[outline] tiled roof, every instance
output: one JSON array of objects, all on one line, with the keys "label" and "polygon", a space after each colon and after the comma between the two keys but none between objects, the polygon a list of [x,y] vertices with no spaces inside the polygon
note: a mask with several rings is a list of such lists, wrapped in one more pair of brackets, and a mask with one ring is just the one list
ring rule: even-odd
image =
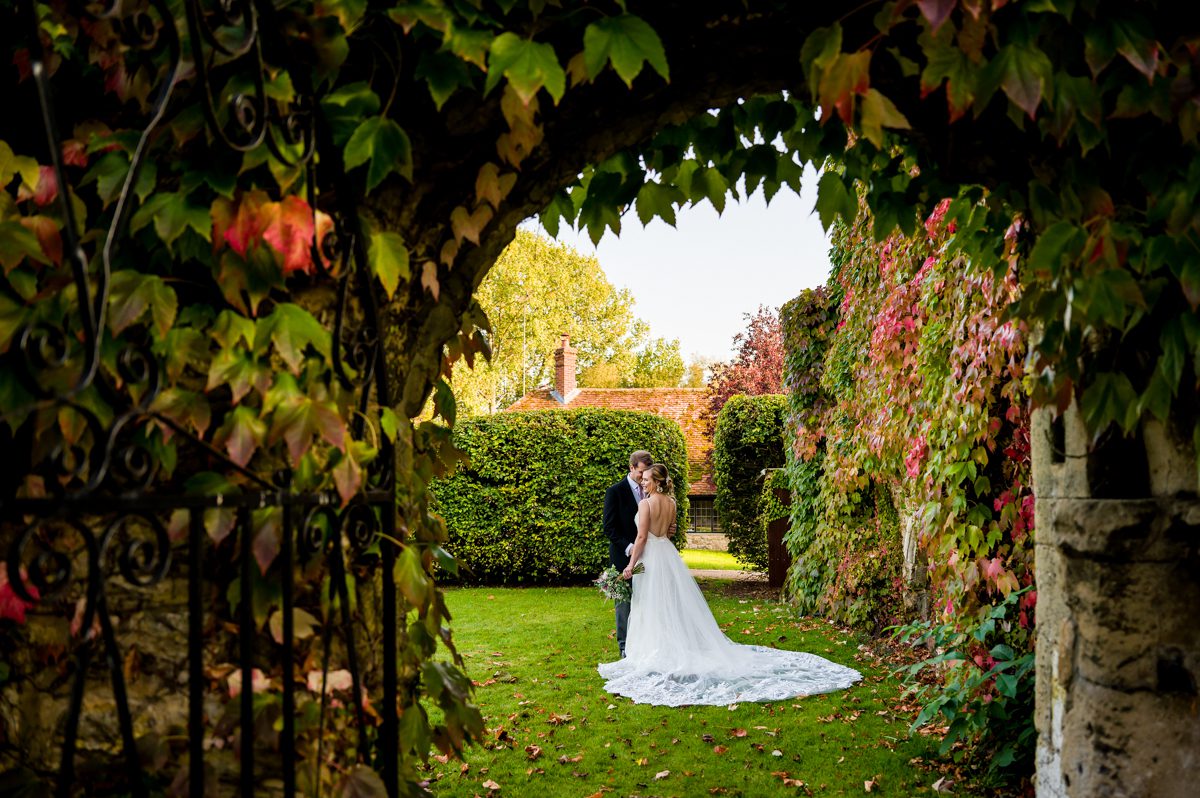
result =
[{"label": "tiled roof", "polygon": [[704,408],[706,393],[704,388],[643,388],[621,389],[580,388],[572,392],[567,403],[561,403],[550,388],[539,388],[530,392],[509,407],[506,411],[555,410],[589,408],[629,410],[648,412],[675,421],[681,428],[687,445],[691,480],[689,494],[694,495],[713,495],[716,491],[708,466],[712,443],[705,433],[705,426],[701,417]]}]

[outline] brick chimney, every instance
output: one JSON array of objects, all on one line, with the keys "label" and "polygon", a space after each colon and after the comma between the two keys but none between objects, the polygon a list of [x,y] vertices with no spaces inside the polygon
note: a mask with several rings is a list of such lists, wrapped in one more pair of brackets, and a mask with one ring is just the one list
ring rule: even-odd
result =
[{"label": "brick chimney", "polygon": [[576,358],[577,350],[570,346],[569,334],[562,334],[559,347],[555,351],[555,397],[561,404],[567,404],[577,392],[576,383]]}]

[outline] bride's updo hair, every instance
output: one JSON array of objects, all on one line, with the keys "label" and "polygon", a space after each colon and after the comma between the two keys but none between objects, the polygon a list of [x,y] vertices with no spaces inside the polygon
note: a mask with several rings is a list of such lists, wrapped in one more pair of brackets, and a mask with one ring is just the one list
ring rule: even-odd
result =
[{"label": "bride's updo hair", "polygon": [[668,473],[666,466],[660,463],[655,463],[648,468],[645,472],[651,476],[655,483],[657,492],[670,495],[673,494],[673,483]]}]

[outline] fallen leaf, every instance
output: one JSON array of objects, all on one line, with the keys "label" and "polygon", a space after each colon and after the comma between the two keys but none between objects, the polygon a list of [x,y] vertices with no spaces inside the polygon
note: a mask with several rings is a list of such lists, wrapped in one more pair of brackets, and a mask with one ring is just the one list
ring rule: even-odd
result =
[{"label": "fallen leaf", "polygon": [[639,766],[644,766],[648,764],[648,759],[643,757],[644,758],[639,758],[634,762]]},{"label": "fallen leaf", "polygon": [[542,750],[539,746],[531,744],[525,747],[525,752],[527,753],[527,757],[531,762],[541,756]]},{"label": "fallen leaf", "polygon": [[951,792],[953,781],[943,777],[940,778],[932,784],[932,788],[935,792],[942,793],[947,793]]},{"label": "fallen leaf", "polygon": [[874,780],[864,781],[864,791],[869,793],[873,791],[874,787],[877,786],[877,782]]},{"label": "fallen leaf", "polygon": [[743,738],[747,736],[747,730],[739,728],[735,728],[730,730],[730,735],[736,738]]},{"label": "fallen leaf", "polygon": [[728,749],[722,745],[718,745],[713,747],[713,752],[718,755],[726,753]]},{"label": "fallen leaf", "polygon": [[701,738],[703,742],[708,743],[713,743],[715,738],[710,734],[704,734]]},{"label": "fallen leaf", "polygon": [[583,755],[581,754],[573,757],[569,757],[565,754],[560,757],[558,761],[562,764],[573,763],[577,763],[583,759]]},{"label": "fallen leaf", "polygon": [[778,749],[773,749],[775,750],[772,750],[771,754],[776,757],[780,757],[783,755],[782,751]]},{"label": "fallen leaf", "polygon": [[484,781],[481,786],[490,791],[497,791],[501,789],[501,786],[493,780],[489,779]]},{"label": "fallen leaf", "polygon": [[655,774],[654,779],[659,780],[666,778],[670,775],[670,770],[664,770]]}]

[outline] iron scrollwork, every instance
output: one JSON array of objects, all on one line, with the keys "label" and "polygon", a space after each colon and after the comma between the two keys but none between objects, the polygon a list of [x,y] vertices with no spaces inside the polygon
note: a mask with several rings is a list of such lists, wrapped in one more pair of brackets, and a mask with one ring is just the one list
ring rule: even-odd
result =
[{"label": "iron scrollwork", "polygon": [[[355,696],[364,686],[347,578],[371,565],[382,570],[384,639],[382,725],[372,741],[361,701],[353,701],[360,760],[378,765],[390,795],[398,795],[397,640],[396,594],[392,571],[396,516],[394,464],[385,440],[359,495],[345,504],[336,493],[293,491],[289,478],[267,481],[153,408],[163,389],[164,364],[140,332],[105,338],[114,265],[126,240],[139,175],[187,80],[200,99],[211,137],[235,153],[263,147],[288,168],[304,168],[309,207],[318,212],[316,157],[320,106],[310,90],[285,107],[268,97],[266,53],[287,51],[268,39],[276,35],[253,0],[185,0],[182,25],[166,0],[108,3],[95,13],[116,25],[125,46],[157,54],[160,66],[147,120],[138,137],[103,240],[90,258],[79,236],[33,0],[20,3],[47,149],[57,181],[66,257],[76,294],[75,317],[31,323],[19,331],[2,363],[32,398],[32,405],[4,418],[15,429],[43,410],[71,427],[72,435],[44,451],[34,445],[23,485],[0,503],[5,573],[16,596],[32,605],[60,599],[68,606],[77,594],[70,691],[55,779],[58,796],[77,794],[79,738],[93,661],[103,656],[120,732],[122,789],[139,796],[148,792],[134,734],[133,706],[123,670],[126,654],[112,610],[114,598],[143,594],[177,581],[186,584],[187,716],[189,794],[206,794],[205,649],[210,631],[209,592],[227,586],[211,573],[216,536],[206,525],[215,514],[234,513],[232,529],[218,525],[241,549],[236,664],[241,687],[239,789],[242,796],[256,793],[256,771],[252,703],[255,663],[265,649],[249,596],[255,568],[256,512],[278,512],[282,630],[278,642],[283,706],[278,765],[286,796],[297,794],[294,600],[296,572],[317,562],[328,571],[339,611],[322,626],[324,679],[328,675],[334,632],[341,636]],[[337,303],[331,332],[333,372],[344,389],[357,393],[351,436],[363,439],[370,408],[389,392],[379,333],[378,302],[347,192],[339,191],[332,232],[313,244],[316,278],[336,283]],[[239,476],[252,489],[234,494],[189,495],[163,482],[149,441],[155,429],[168,429],[218,470]],[[214,82],[218,72],[236,87],[223,103]]]}]

